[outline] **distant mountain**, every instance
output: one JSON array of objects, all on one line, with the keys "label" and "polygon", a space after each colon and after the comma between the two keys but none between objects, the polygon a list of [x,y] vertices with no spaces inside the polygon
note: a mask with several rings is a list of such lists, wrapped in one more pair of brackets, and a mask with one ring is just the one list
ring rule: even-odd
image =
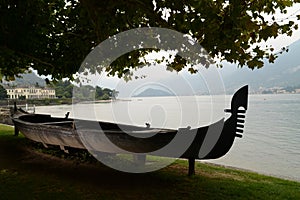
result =
[{"label": "distant mountain", "polygon": [[257,90],[261,87],[265,88],[278,87],[296,86],[300,86],[300,58],[299,60],[300,52],[300,40],[299,40],[289,46],[289,51],[282,54],[276,59],[274,64],[270,64],[266,60],[265,65],[262,69],[251,70],[246,67],[239,69],[234,70],[231,74],[227,74],[223,76],[225,86],[228,91],[232,91],[242,85],[246,84],[250,85],[251,90]]},{"label": "distant mountain", "polygon": [[149,88],[140,93],[136,95],[133,95],[133,97],[151,97],[166,96],[174,96],[174,95],[166,91],[158,89]]},{"label": "distant mountain", "polygon": [[11,81],[7,82],[8,81],[3,81],[3,84],[8,85],[6,84],[13,86],[11,85],[22,86],[33,86],[38,85],[43,87],[47,85],[46,84],[45,80],[39,77],[34,73],[32,72],[33,73],[21,74],[20,73],[21,78],[16,78],[15,81]]}]

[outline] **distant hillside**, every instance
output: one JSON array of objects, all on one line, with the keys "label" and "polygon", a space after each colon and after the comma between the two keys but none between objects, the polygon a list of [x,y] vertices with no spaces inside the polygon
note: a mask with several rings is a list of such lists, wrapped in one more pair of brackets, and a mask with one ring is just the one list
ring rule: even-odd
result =
[{"label": "distant hillside", "polygon": [[149,88],[147,89],[142,92],[138,94],[133,96],[134,97],[151,97],[166,96],[173,96],[172,94],[166,91],[158,89]]},{"label": "distant hillside", "polygon": [[256,90],[261,87],[266,88],[276,87],[299,86],[300,84],[300,58],[299,60],[300,52],[300,40],[299,40],[289,46],[289,51],[284,53],[277,58],[274,64],[271,64],[266,61],[265,66],[261,69],[252,70],[245,67],[242,69],[238,69],[229,75],[223,77],[225,85],[227,90],[231,91],[244,84],[249,84],[252,90]]},{"label": "distant hillside", "polygon": [[15,81],[9,81],[11,82],[3,81],[4,85],[5,84],[21,86],[30,86],[38,84],[40,86],[46,86],[46,84],[45,80],[39,77],[34,73],[29,73],[27,74],[20,74],[21,78],[16,78]]}]

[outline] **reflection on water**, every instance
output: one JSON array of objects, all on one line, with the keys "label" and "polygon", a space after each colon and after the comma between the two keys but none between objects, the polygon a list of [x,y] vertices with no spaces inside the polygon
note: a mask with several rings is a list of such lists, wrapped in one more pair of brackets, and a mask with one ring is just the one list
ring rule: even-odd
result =
[{"label": "reflection on water", "polygon": [[[246,120],[244,137],[241,139],[237,138],[233,147],[225,157],[210,162],[228,165],[252,170],[263,173],[294,179],[300,181],[300,95],[250,95],[249,104]],[[36,113],[47,113],[57,116],[64,116],[65,113],[70,111],[70,117],[93,119],[145,126],[146,122],[151,124],[152,127],[176,128],[189,126],[196,127],[206,125],[218,120],[224,116],[223,109],[229,107],[230,97],[226,97],[225,106],[222,98],[212,98],[208,96],[202,96],[197,98],[185,97],[180,97],[136,98],[129,101],[117,101],[110,103],[84,104],[71,105],[45,106],[36,107]]]}]

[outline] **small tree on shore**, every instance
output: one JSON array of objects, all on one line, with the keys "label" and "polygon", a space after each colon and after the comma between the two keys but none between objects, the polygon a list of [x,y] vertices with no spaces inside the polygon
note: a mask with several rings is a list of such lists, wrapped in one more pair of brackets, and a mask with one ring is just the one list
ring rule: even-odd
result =
[{"label": "small tree on shore", "polygon": [[6,99],[8,96],[7,95],[7,91],[1,84],[0,87],[0,100]]}]

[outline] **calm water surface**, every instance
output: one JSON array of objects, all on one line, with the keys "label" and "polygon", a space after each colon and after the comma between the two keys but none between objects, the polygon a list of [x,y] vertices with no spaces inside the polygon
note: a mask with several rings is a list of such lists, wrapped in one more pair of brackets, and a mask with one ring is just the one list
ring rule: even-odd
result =
[{"label": "calm water surface", "polygon": [[[232,148],[225,157],[210,162],[241,168],[247,169],[262,173],[300,181],[300,95],[294,94],[286,94],[282,95],[249,95],[249,107],[247,113],[244,136],[242,139],[237,138]],[[84,118],[133,124],[143,126],[145,122],[150,123],[152,127],[157,127],[174,128],[190,126],[195,127],[209,124],[223,117],[228,117],[223,113],[223,109],[229,105],[231,96],[226,97],[225,102],[223,97],[213,98],[205,96],[195,98],[183,97],[178,98],[168,97],[134,99],[130,101],[118,101],[111,103],[85,104],[71,105],[49,106],[36,107],[36,113],[47,113],[57,116],[63,116],[67,111],[71,111],[70,117]]]}]

